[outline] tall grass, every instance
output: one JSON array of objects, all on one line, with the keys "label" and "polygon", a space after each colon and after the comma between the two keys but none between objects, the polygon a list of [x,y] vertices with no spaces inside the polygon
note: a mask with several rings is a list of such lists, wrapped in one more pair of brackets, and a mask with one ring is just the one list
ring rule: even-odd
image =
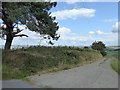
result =
[{"label": "tall grass", "polygon": [[120,69],[119,64],[120,66],[120,61],[119,61],[115,59],[113,59],[111,65],[113,69],[117,72],[118,72],[119,76],[120,74]]},{"label": "tall grass", "polygon": [[117,72],[118,72],[119,76],[120,74],[120,63],[119,58],[120,54],[120,50],[116,50],[114,51],[110,51],[108,52],[108,56],[112,58],[112,60],[111,65],[113,69]]},{"label": "tall grass", "polygon": [[56,71],[56,70],[69,69],[69,68],[81,65],[84,63],[92,62],[101,58],[102,58],[102,56],[99,51],[92,50],[88,48],[83,49],[76,47],[66,47],[68,46],[62,47],[53,47],[37,46],[38,47],[33,46],[32,47],[24,48],[13,50],[7,52],[3,51],[3,79],[17,79],[26,77],[34,74],[38,72],[42,72],[51,70]]}]

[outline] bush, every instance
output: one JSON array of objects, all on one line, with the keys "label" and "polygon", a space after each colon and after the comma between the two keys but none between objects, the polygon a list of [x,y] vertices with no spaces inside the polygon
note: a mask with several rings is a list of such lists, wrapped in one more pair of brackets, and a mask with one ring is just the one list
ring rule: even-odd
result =
[{"label": "bush", "polygon": [[84,49],[89,49],[89,47],[85,46],[84,45]]},{"label": "bush", "polygon": [[91,47],[92,49],[100,51],[100,53],[104,56],[106,56],[107,53],[104,51],[106,47],[104,43],[101,41],[95,42],[97,41],[93,42]]},{"label": "bush", "polygon": [[100,53],[103,55],[101,56],[106,56],[108,54],[104,51],[100,51]]}]

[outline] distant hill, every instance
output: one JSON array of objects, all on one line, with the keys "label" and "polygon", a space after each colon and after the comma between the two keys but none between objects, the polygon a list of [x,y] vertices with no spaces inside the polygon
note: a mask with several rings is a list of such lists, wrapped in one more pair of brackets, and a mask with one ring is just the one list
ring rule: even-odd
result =
[{"label": "distant hill", "polygon": [[107,46],[106,50],[110,51],[119,50],[120,50],[120,46]]}]

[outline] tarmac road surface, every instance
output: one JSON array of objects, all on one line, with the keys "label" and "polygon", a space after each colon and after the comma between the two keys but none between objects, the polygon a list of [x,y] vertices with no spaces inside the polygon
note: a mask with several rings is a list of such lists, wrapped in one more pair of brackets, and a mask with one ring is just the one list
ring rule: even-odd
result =
[{"label": "tarmac road surface", "polygon": [[107,58],[103,59],[105,60],[100,60],[95,62],[91,64],[86,65],[79,67],[67,70],[60,71],[52,73],[40,75],[40,76],[38,75],[30,76],[29,79],[31,83],[19,80],[7,80],[2,82],[2,83],[3,88],[118,88],[118,74],[112,69],[110,63],[111,65],[111,59]]},{"label": "tarmac road surface", "polygon": [[104,60],[100,60],[91,64],[85,65],[84,66],[71,69],[57,72],[48,74],[46,74],[39,76],[37,75],[29,77],[32,82],[39,87],[39,86],[51,88],[118,88],[118,75],[111,67],[111,59],[105,58]]}]

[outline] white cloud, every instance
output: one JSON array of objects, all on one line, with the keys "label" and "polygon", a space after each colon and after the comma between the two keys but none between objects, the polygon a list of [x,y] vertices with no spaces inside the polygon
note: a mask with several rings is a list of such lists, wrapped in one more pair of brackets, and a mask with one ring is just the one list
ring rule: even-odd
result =
[{"label": "white cloud", "polygon": [[66,40],[71,42],[82,41],[87,41],[89,39],[85,36],[81,35],[77,33],[72,32],[71,29],[70,29],[66,27],[63,27],[59,28],[59,29],[57,33],[60,34],[60,40]]},{"label": "white cloud", "polygon": [[104,32],[100,30],[95,31],[91,31],[87,34],[86,35],[78,33],[72,32],[74,31],[66,27],[61,27],[58,31],[61,37],[59,39],[56,43],[59,45],[66,45],[77,46],[84,45],[85,46],[90,45],[95,41],[101,41],[105,43],[107,45],[117,45],[118,43],[118,34],[116,33],[108,32]]},{"label": "white cloud", "polygon": [[98,0],[65,0],[65,2],[69,4],[73,4],[79,2],[96,2]]},{"label": "white cloud", "polygon": [[89,33],[91,37],[91,40],[92,42],[97,41],[103,41],[105,44],[110,45],[118,45],[118,34],[116,33],[108,32],[104,32],[100,30],[96,30],[98,31],[90,31]]},{"label": "white cloud", "polygon": [[100,30],[96,30],[98,31],[90,31],[89,34],[93,35],[94,34],[99,35],[106,34]]},{"label": "white cloud", "polygon": [[115,22],[118,20],[116,19],[106,19],[104,20],[102,21],[104,22],[108,22],[106,23]]},{"label": "white cloud", "polygon": [[119,33],[120,31],[120,21],[118,22],[116,22],[114,26],[113,24],[113,27],[112,32],[115,33]]},{"label": "white cloud", "polygon": [[0,26],[1,27],[6,28],[6,25],[1,23]]},{"label": "white cloud", "polygon": [[99,35],[96,34],[92,37],[95,37],[95,39],[105,41],[109,42],[108,41],[110,42],[113,41],[117,41],[118,39],[118,34],[115,34],[111,32],[103,32],[103,34],[97,34]]},{"label": "white cloud", "polygon": [[72,32],[71,31],[70,29],[65,27],[63,27],[59,28],[60,29],[56,32],[59,34],[63,34],[62,35]]},{"label": "white cloud", "polygon": [[82,8],[77,9],[65,10],[63,10],[54,12],[50,15],[58,17],[56,18],[60,20],[63,19],[61,20],[66,19],[77,19],[79,17],[91,17],[95,16],[95,14],[96,10],[94,9]]},{"label": "white cloud", "polygon": [[[95,41],[102,41],[106,44],[108,45],[112,45],[116,44],[117,46],[118,40],[118,35],[117,33],[107,32],[103,32],[102,30],[90,31],[89,34],[84,35],[79,33],[75,32],[69,28],[65,27],[60,27],[58,31],[56,32],[61,35],[60,36],[59,40],[55,43],[56,46],[57,42],[59,45],[61,42],[61,45],[70,45],[74,46],[85,45],[90,45]],[[31,44],[35,45],[33,44],[38,45],[38,44],[43,45],[48,45],[45,40],[42,40],[40,44],[39,41],[40,43],[40,37],[38,33],[27,30],[22,31],[24,32],[20,32],[26,34],[30,37],[26,38],[28,37],[19,38],[15,38],[14,42],[12,43],[15,44],[19,44],[17,43],[21,44],[19,43],[24,42],[25,45],[33,45]]]},{"label": "white cloud", "polygon": [[[17,34],[25,34],[29,36],[27,37],[15,37],[13,40],[12,45],[40,45],[38,44],[42,45],[46,45],[47,43],[46,42],[48,41],[44,40],[41,40],[44,38],[40,37],[40,34],[33,31],[31,31],[27,29],[26,29],[21,32]],[[5,44],[5,40],[0,40],[0,44],[3,45]],[[22,28],[20,29],[24,29],[24,25],[18,27]]]},{"label": "white cloud", "polygon": [[[60,33],[60,39],[59,37],[58,41],[55,42],[55,45],[61,45],[76,46],[84,45],[85,46],[90,45],[95,41],[103,41],[105,44],[110,45],[117,45],[118,43],[118,34],[116,33],[108,32],[104,32],[100,30],[92,31],[91,31],[87,34],[82,34],[75,32],[69,28],[65,27],[60,27],[58,31],[57,32],[59,35]],[[49,45],[45,42],[47,41],[45,40],[40,41],[41,39],[40,35],[38,33],[30,31],[27,29],[25,30],[24,30],[20,33],[22,34],[26,34],[30,37],[25,37],[19,38],[21,37],[17,37],[13,40],[13,44],[11,45],[40,45],[38,44],[43,45]],[[5,43],[5,41],[1,40],[0,42],[3,44],[0,45],[4,45],[3,43]]]},{"label": "white cloud", "polygon": [[[59,35],[60,33],[60,39],[59,37],[58,41],[55,42],[55,45],[61,45],[76,46],[84,45],[85,46],[90,45],[95,41],[102,41],[107,45],[117,45],[118,43],[118,34],[116,33],[108,32],[104,32],[100,30],[95,31],[91,31],[87,34],[86,35],[75,32],[69,28],[65,27],[60,27],[58,31],[57,32]],[[48,45],[45,40],[42,40],[40,44],[40,41],[41,39],[38,33],[27,30],[23,30],[25,31],[20,32],[26,34],[30,37],[25,37],[19,38],[21,37],[17,37],[13,40],[13,44],[11,45],[40,45],[38,44],[43,45]],[[2,44],[6,42],[2,40],[0,42],[2,42],[1,46],[2,45],[3,45],[5,44]]]},{"label": "white cloud", "polygon": [[97,30],[96,34],[97,33],[99,35],[103,34],[105,33],[100,30]]},{"label": "white cloud", "polygon": [[27,37],[18,37],[14,38],[13,43],[13,45],[33,45],[31,44],[35,45],[33,44],[37,45],[40,40],[40,35],[38,33],[31,31],[27,29],[24,30],[18,34],[25,34],[29,36]]},{"label": "white cloud", "polygon": [[94,31],[90,31],[89,34],[95,34],[95,32]]},{"label": "white cloud", "polygon": [[93,38],[89,35],[83,35],[79,33],[75,32],[72,32],[74,31],[69,28],[65,27],[60,27],[58,31],[59,35],[60,33],[60,37],[59,40],[55,43],[58,45],[62,45],[75,46],[88,45],[90,45],[91,42],[90,42],[92,39]]},{"label": "white cloud", "polygon": [[66,3],[71,4],[76,3],[84,0],[65,0]]},{"label": "white cloud", "polygon": [[79,2],[79,0],[66,0],[67,3],[74,3]]}]

